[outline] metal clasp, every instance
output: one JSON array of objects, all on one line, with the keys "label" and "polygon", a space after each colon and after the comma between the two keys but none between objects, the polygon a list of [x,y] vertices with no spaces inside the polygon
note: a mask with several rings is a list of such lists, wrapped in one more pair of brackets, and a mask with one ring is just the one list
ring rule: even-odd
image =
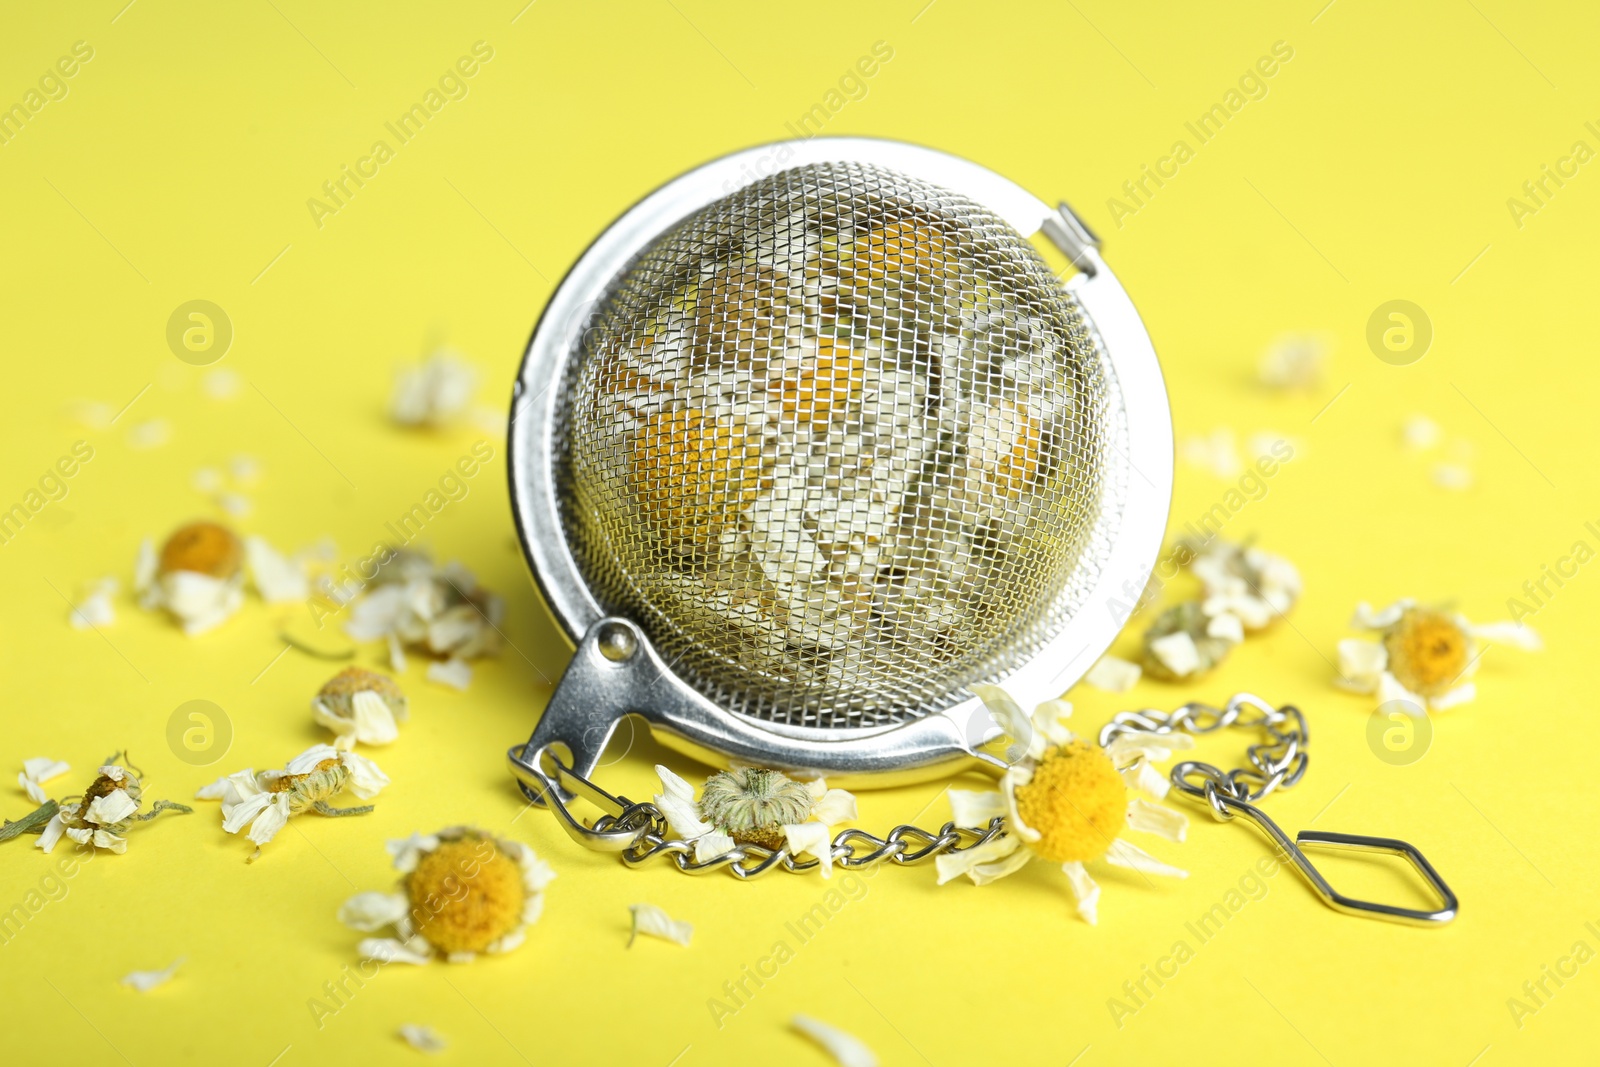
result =
[{"label": "metal clasp", "polygon": [[[1185,780],[1177,782],[1182,792],[1192,797],[1203,797],[1217,820],[1225,821],[1242,814],[1264,833],[1295,866],[1325,903],[1336,910],[1348,914],[1422,926],[1438,926],[1450,922],[1456,915],[1459,905],[1457,898],[1428,860],[1415,846],[1398,839],[1302,829],[1292,841],[1280,827],[1255,805],[1219,788],[1216,779],[1208,777],[1202,788]],[[1433,910],[1422,910],[1351,898],[1336,891],[1301,849],[1301,845],[1400,855],[1407,859],[1439,898],[1441,906]]]},{"label": "metal clasp", "polygon": [[[560,824],[575,841],[595,851],[623,852],[633,847],[654,828],[649,813],[641,806],[607,792],[577,773],[546,745],[527,756],[528,745],[517,745],[508,750],[508,764],[531,804],[544,804],[555,814]],[[603,815],[593,828],[574,815],[563,798],[572,796],[582,797],[601,809]]]}]

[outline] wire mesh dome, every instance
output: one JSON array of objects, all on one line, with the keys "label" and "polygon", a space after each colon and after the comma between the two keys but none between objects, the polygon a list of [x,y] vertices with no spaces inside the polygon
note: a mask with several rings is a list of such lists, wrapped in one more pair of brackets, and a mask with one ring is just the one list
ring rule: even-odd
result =
[{"label": "wire mesh dome", "polygon": [[567,541],[586,585],[604,611],[636,620],[675,674],[723,709],[771,723],[830,728],[874,727],[926,716],[965,698],[968,683],[1002,676],[1033,657],[1082,606],[1116,537],[1127,429],[1111,369],[1079,306],[1030,243],[993,212],[962,196],[880,166],[817,162],[778,173],[699,209],[648,246],[609,288],[567,369],[555,412],[557,497]]}]

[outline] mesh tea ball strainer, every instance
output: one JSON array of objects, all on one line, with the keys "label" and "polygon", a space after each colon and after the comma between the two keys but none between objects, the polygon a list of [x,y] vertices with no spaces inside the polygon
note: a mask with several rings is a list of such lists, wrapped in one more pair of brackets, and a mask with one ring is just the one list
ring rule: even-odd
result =
[{"label": "mesh tea ball strainer", "polygon": [[[591,244],[555,292],[533,336],[517,382],[510,436],[512,497],[520,536],[537,582],[577,651],[529,741],[509,750],[509,765],[531,802],[548,805],[574,839],[635,864],[666,855],[686,872],[725,868],[741,878],[818,866],[784,848],[744,842],[716,857],[697,857],[656,806],[608,794],[591,777],[621,718],[638,715],[664,743],[709,762],[775,769],[796,778],[888,784],[1006,760],[982,747],[999,732],[971,686],[998,682],[1025,707],[1059,695],[1105,652],[1147,579],[1163,538],[1173,474],[1171,418],[1159,365],[1141,321],[1089,230],[1064,203],[1056,210],[994,172],[935,150],[879,140],[817,138],[737,152],[676,178],[628,211]],[[1245,766],[1229,772],[1192,760],[1172,768],[1172,787],[1225,821],[1244,814],[1333,908],[1433,926],[1454,916],[1456,899],[1417,849],[1399,840],[1303,830],[1293,841],[1254,805],[1273,790],[1295,786],[1308,767],[1305,717],[1241,693],[1224,706],[1121,713],[1100,733],[1102,745],[1125,733],[1208,733],[1228,726],[1263,731]],[[1299,848],[1305,844],[1401,854],[1432,887],[1440,907],[1421,911],[1339,896]],[[985,828],[899,826],[882,838],[849,828],[826,844],[827,859],[846,867],[913,863],[986,845],[1007,831],[1001,817]],[[577,793],[603,811],[590,825],[566,805]],[[1058,277],[1034,241],[1048,243],[1069,263]]]},{"label": "mesh tea ball strainer", "polygon": [[[938,151],[879,140],[822,138],[738,152],[677,178],[625,213],[590,247],[559,286],[534,334],[519,378],[510,443],[513,503],[523,543],[543,595],[578,648],[526,751],[560,742],[578,773],[590,774],[622,714],[639,714],[665,742],[708,760],[756,763],[801,774],[929,776],[972,754],[992,728],[968,684],[999,680],[1024,703],[1060,694],[1104,652],[1117,632],[1127,589],[1142,589],[1162,539],[1172,479],[1172,430],[1161,373],[1144,327],[1089,231],[1065,205],[1055,210],[1000,175]],[[1029,239],[1048,239],[1076,268],[1063,283]]]}]

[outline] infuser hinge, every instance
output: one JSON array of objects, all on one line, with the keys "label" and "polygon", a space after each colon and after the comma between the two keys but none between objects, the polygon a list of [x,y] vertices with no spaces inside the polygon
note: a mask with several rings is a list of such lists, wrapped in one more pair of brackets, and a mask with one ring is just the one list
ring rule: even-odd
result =
[{"label": "infuser hinge", "polygon": [[1084,254],[1090,250],[1099,251],[1100,240],[1081,218],[1065,201],[1060,201],[1056,212],[1046,217],[1041,230],[1072,262],[1080,271],[1092,276],[1096,269],[1093,257]]}]

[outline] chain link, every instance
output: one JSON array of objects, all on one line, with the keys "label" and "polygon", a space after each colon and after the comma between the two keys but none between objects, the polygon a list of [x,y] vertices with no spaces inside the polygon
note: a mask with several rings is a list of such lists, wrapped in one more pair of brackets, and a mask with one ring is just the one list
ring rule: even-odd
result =
[{"label": "chain link", "polygon": [[1308,728],[1302,712],[1292,704],[1277,708],[1249,693],[1236,694],[1221,708],[1200,702],[1190,702],[1169,713],[1151,709],[1120,713],[1100,731],[1099,741],[1103,748],[1122,736],[1140,732],[1161,735],[1181,733],[1201,735],[1232,727],[1261,730],[1267,739],[1246,749],[1249,765],[1225,772],[1212,764],[1194,760],[1177,763],[1169,773],[1174,787],[1186,795],[1206,802],[1219,820],[1233,818],[1224,798],[1253,804],[1279,788],[1288,789],[1299,783],[1308,768]]},{"label": "chain link", "polygon": [[[609,793],[568,766],[546,748],[524,763],[521,749],[513,749],[512,764],[523,776],[523,787],[530,800],[552,807],[566,831],[587,847],[617,852],[628,866],[640,866],[664,855],[684,872],[697,874],[723,868],[741,880],[753,879],[777,868],[800,874],[819,868],[820,859],[798,859],[785,848],[774,849],[743,843],[720,855],[701,862],[694,857],[694,842],[676,838],[663,812],[652,802],[637,803]],[[959,827],[947,821],[936,833],[913,825],[897,825],[883,838],[859,829],[843,830],[832,839],[829,857],[833,865],[849,870],[862,869],[882,862],[911,867],[940,855],[963,852],[988,843],[1005,834],[1004,819],[996,816],[985,829]],[[573,815],[562,792],[575,791],[607,811],[588,826]]]}]

